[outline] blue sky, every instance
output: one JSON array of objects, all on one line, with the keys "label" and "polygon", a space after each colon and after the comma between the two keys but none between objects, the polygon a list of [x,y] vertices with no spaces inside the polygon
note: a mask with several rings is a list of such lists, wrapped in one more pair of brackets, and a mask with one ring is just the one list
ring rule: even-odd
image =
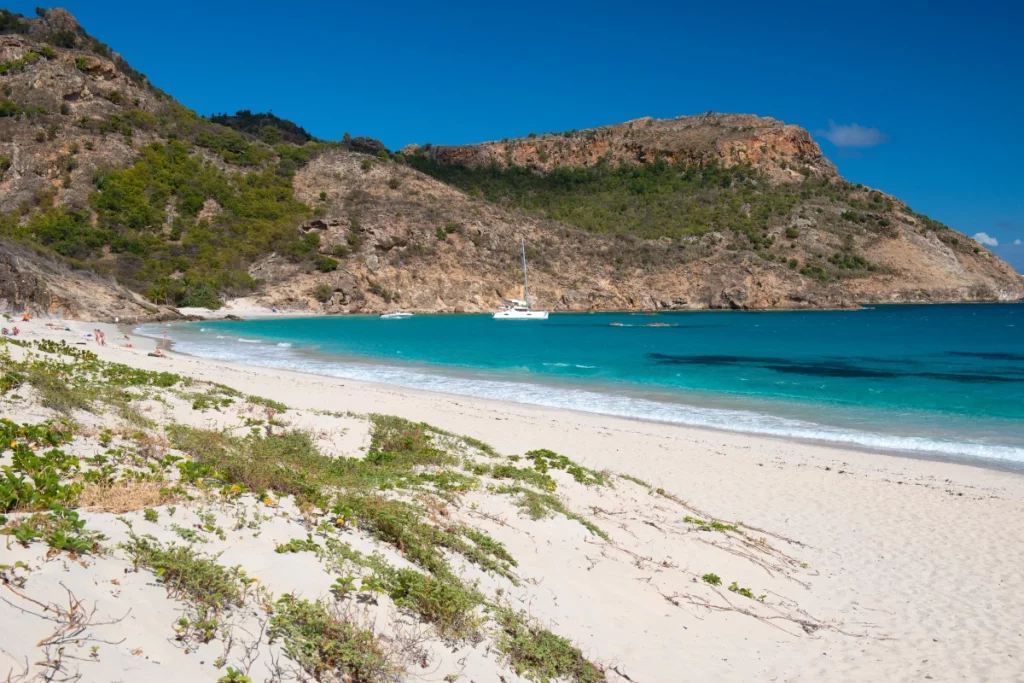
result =
[{"label": "blue sky", "polygon": [[[1015,134],[1024,118],[1024,53],[1020,50],[1024,3],[1015,0],[960,2],[767,3],[738,0],[729,3],[475,2],[435,4],[402,0],[368,3],[180,0],[172,3],[72,0],[64,3],[90,33],[108,43],[159,86],[202,114],[241,109],[268,110],[293,120],[322,138],[337,139],[346,131],[379,138],[393,149],[410,142],[452,144],[601,125],[643,116],[670,117],[707,111],[755,113],[798,124],[816,133],[825,153],[848,179],[893,193],[916,208],[967,234],[985,233],[992,249],[1024,271],[1024,219],[1024,168]],[[35,4],[13,3],[9,8],[30,15]]]}]

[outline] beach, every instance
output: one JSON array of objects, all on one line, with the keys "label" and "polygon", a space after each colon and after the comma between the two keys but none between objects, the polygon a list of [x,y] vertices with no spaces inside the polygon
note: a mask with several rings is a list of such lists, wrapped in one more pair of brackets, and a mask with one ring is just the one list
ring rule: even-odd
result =
[{"label": "beach", "polygon": [[[774,565],[718,562],[758,593],[764,584],[768,603],[786,610],[786,619],[704,606],[660,582],[676,568],[701,575],[719,543],[714,537],[697,545],[678,542],[664,529],[679,524],[682,515],[623,491],[587,490],[571,497],[572,505],[614,531],[614,547],[574,535],[571,543],[559,531],[514,533],[507,528],[525,526],[510,510],[490,510],[506,522],[494,530],[532,578],[528,608],[604,666],[608,680],[909,681],[1023,681],[1024,541],[1024,477],[995,469],[821,445],[442,394],[196,358],[168,352],[165,358],[147,356],[157,342],[105,324],[34,320],[20,325],[24,340],[53,339],[75,344],[95,328],[106,330],[108,346],[87,345],[101,359],[150,370],[172,372],[268,398],[300,411],[312,429],[327,428],[315,412],[395,415],[485,442],[504,454],[549,448],[597,472],[628,473],[662,495],[719,518],[765,532],[759,541],[797,559],[783,573]],[[423,679],[440,680],[444,671],[432,670]],[[338,448],[358,449],[359,439]]]}]

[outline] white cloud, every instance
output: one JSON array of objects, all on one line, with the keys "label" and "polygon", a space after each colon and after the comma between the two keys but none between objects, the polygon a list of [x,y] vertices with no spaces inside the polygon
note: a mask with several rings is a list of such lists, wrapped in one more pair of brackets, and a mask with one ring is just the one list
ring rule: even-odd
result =
[{"label": "white cloud", "polygon": [[979,232],[972,236],[974,240],[983,245],[991,247],[995,247],[999,244],[997,239],[993,237],[990,237],[987,233],[983,232]]},{"label": "white cloud", "polygon": [[828,130],[817,131],[817,135],[828,140],[837,147],[870,147],[882,144],[888,141],[888,137],[877,129],[860,126],[855,123],[847,125],[843,124],[837,124],[830,119]]},{"label": "white cloud", "polygon": [[1012,243],[1015,245],[1022,245],[1022,240],[1018,239],[1017,239]]}]

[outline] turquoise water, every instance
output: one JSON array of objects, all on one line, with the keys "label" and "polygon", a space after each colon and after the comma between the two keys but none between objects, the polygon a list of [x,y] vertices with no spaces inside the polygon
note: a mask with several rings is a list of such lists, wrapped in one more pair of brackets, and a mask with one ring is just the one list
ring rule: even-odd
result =
[{"label": "turquoise water", "polygon": [[488,316],[418,316],[403,320],[380,320],[375,317],[284,318],[145,326],[140,332],[159,337],[165,328],[178,351],[195,355],[446,392],[730,430],[814,439],[942,457],[997,460],[1007,465],[1024,467],[1024,305],[942,305],[934,306],[882,306],[860,311],[773,312],[692,312],[651,315],[623,313],[554,315],[545,322],[494,321]]}]

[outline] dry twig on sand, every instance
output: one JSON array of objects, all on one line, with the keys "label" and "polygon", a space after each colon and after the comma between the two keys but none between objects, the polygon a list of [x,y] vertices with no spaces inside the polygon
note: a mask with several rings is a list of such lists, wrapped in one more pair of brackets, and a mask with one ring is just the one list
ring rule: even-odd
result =
[{"label": "dry twig on sand", "polygon": [[[15,603],[4,597],[0,597],[3,602],[23,613],[57,624],[55,631],[35,644],[43,651],[44,659],[34,663],[44,670],[38,677],[45,681],[78,681],[82,676],[77,670],[73,672],[68,669],[67,660],[81,660],[66,652],[66,647],[71,644],[96,643],[117,645],[125,640],[113,641],[103,640],[92,635],[91,629],[120,623],[127,617],[131,609],[119,618],[103,621],[96,620],[97,605],[87,608],[83,600],[78,599],[71,590],[61,583],[67,594],[67,606],[56,603],[43,603],[26,595],[9,584],[4,586],[22,601],[41,608],[41,612],[37,613],[30,608]],[[9,674],[8,681],[20,680]]]}]

